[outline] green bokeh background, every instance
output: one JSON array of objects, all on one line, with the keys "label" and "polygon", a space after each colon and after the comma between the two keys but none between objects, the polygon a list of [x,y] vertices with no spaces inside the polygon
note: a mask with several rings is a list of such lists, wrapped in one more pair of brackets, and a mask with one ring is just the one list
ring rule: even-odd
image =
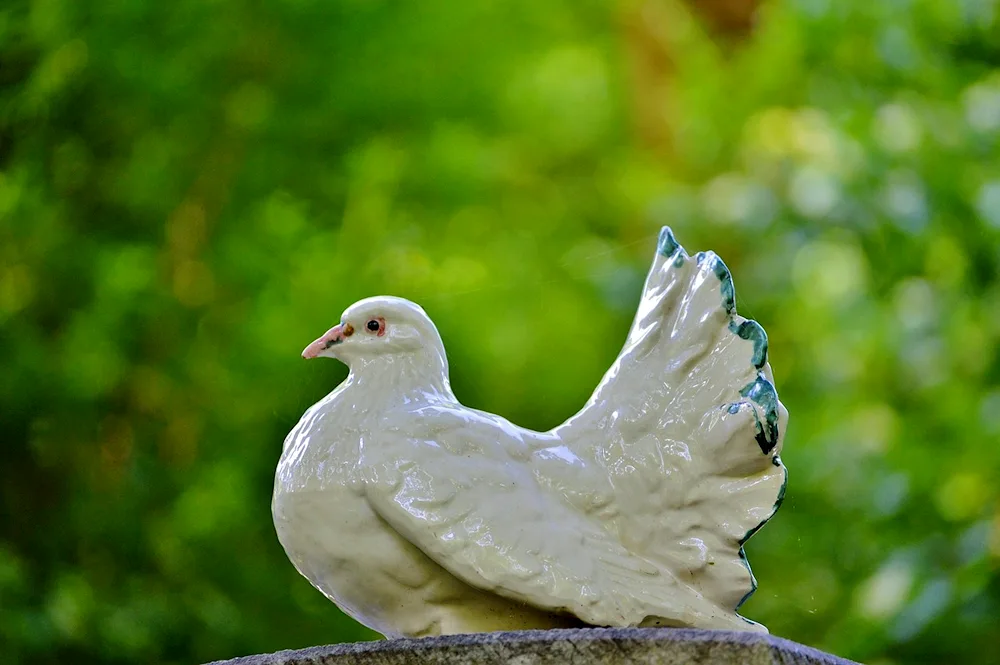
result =
[{"label": "green bokeh background", "polygon": [[670,224],[689,251],[715,249],[734,272],[740,312],[766,326],[778,390],[792,417],[783,456],[791,475],[784,507],[746,548],[761,587],[743,610],[781,636],[871,663],[996,663],[1000,632],[1000,280],[1000,4],[995,0],[788,0],[763,3],[750,31],[720,32],[675,0],[533,0],[396,3],[379,0],[6,0],[0,11],[0,663],[190,663],[285,648],[373,638],[299,578],[276,542],[269,511],[272,476],[283,438],[302,412],[347,374],[335,361],[302,362],[299,352],[357,298],[384,293],[419,300],[438,324],[450,354],[454,388],[463,402],[544,430],[577,410],[620,349],[661,224]]}]

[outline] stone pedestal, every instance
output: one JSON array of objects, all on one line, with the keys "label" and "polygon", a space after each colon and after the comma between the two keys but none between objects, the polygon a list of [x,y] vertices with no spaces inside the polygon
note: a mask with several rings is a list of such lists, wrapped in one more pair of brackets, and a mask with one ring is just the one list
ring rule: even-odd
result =
[{"label": "stone pedestal", "polygon": [[363,665],[458,665],[463,664],[509,665],[856,665],[849,661],[781,638],[753,633],[680,629],[613,629],[591,628],[505,632],[448,636],[420,639],[404,639],[326,646],[218,661],[215,665]]}]

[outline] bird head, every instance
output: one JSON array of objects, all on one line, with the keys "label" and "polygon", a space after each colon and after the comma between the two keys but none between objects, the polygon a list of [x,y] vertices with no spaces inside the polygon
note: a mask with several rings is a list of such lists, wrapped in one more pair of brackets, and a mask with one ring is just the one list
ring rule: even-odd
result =
[{"label": "bird head", "polygon": [[348,364],[357,359],[371,359],[388,354],[404,354],[429,349],[439,350],[443,356],[443,347],[436,327],[421,307],[405,299],[387,296],[379,296],[362,300],[350,306],[343,314],[339,323],[303,349],[302,356],[307,359],[323,356],[336,358]]}]

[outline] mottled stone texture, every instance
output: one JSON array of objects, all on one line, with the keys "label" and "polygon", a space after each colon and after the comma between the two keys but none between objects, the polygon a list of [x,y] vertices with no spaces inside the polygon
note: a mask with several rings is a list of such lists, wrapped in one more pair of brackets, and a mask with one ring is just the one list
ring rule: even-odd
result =
[{"label": "mottled stone texture", "polygon": [[594,628],[505,632],[447,636],[421,639],[405,639],[326,646],[218,661],[227,665],[434,665],[484,664],[489,665],[605,665],[618,664],[643,665],[852,665],[850,661],[776,637],[754,633],[684,629],[604,629]]}]

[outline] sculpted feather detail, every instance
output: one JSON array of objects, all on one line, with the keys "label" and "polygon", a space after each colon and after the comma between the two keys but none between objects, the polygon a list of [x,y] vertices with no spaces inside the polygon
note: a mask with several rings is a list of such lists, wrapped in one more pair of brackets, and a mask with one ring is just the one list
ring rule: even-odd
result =
[{"label": "sculpted feather detail", "polygon": [[626,346],[582,411],[549,433],[523,429],[498,416],[461,406],[450,389],[446,355],[436,328],[419,306],[399,298],[381,297],[360,301],[346,311],[340,323],[310,345],[302,355],[337,357],[352,367],[347,381],[308,412],[288,437],[276,476],[273,510],[278,536],[299,572],[355,618],[387,635],[418,635],[583,624],[617,626],[662,625],[764,630],[735,612],[756,586],[741,546],[776,510],[784,491],[785,471],[779,456],[788,413],[777,399],[767,359],[767,338],[761,326],[736,315],[733,283],[726,265],[711,252],[690,257],[665,227]]}]

